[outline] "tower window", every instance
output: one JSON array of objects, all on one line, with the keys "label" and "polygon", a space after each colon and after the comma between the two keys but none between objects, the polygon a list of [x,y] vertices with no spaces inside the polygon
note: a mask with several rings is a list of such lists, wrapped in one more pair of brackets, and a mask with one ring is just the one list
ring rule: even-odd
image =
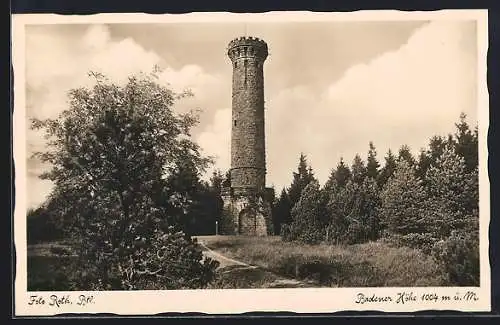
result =
[{"label": "tower window", "polygon": [[234,126],[238,125],[237,124],[237,121],[235,119],[234,121]]}]

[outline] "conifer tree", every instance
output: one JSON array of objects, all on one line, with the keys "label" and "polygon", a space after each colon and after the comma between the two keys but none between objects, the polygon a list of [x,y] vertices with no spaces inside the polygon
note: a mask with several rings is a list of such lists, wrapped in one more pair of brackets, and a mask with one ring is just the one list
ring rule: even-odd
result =
[{"label": "conifer tree", "polygon": [[350,179],[343,187],[335,183],[332,183],[332,187],[328,193],[326,209],[329,219],[329,224],[326,231],[326,240],[335,244],[339,244],[347,242],[347,232],[351,222],[350,217],[354,205],[353,201],[356,193],[359,186]]},{"label": "conifer tree", "polygon": [[425,149],[421,149],[417,160],[416,173],[417,177],[421,178],[419,179],[424,179],[426,173],[431,163],[431,159]]},{"label": "conifer tree", "polygon": [[403,240],[404,244],[415,245],[421,244],[418,242],[411,242],[411,236],[414,234],[423,234],[427,232],[427,220],[423,217],[426,211],[425,206],[426,193],[421,181],[415,176],[414,169],[404,158],[398,161],[394,175],[388,181],[380,194],[381,202],[381,220],[387,231],[392,237]]},{"label": "conifer tree", "polygon": [[478,164],[478,138],[477,127],[472,131],[469,126],[466,120],[466,114],[462,113],[460,116],[460,122],[455,124],[457,129],[454,136],[455,144],[455,149],[458,155],[464,158],[464,162],[466,166],[466,170],[469,172],[475,169]]},{"label": "conifer tree", "polygon": [[280,235],[280,229],[282,224],[289,223],[292,221],[291,216],[291,204],[286,188],[283,188],[273,207],[273,216],[275,233]]},{"label": "conifer tree", "polygon": [[468,231],[475,231],[477,227],[479,193],[477,172],[474,170],[468,173],[464,158],[455,153],[453,147],[447,146],[436,166],[431,166],[426,175],[426,182],[429,195],[429,214],[432,214],[433,225],[432,229],[435,233],[443,238],[450,235],[452,230],[466,229]]},{"label": "conifer tree", "polygon": [[382,188],[386,183],[389,178],[393,175],[396,168],[397,162],[397,160],[391,149],[389,149],[385,157],[385,162],[384,166],[381,170],[379,175],[378,182],[379,188]]},{"label": "conifer tree", "polygon": [[415,159],[412,154],[411,151],[410,147],[407,145],[402,145],[399,150],[398,155],[398,161],[403,160],[405,160],[410,166],[414,166],[415,162]]},{"label": "conifer tree", "polygon": [[293,173],[293,181],[289,188],[288,193],[289,199],[292,207],[297,203],[300,198],[302,192],[309,183],[315,179],[311,166],[309,166],[307,162],[307,158],[305,154],[301,153],[297,170],[298,171]]},{"label": "conifer tree", "polygon": [[354,158],[351,170],[352,170],[352,177],[354,182],[361,185],[367,175],[367,170],[363,160],[361,158],[359,154],[356,154],[355,158]]},{"label": "conifer tree", "polygon": [[349,168],[344,162],[342,157],[341,157],[334,174],[334,179],[335,177],[336,182],[339,186],[344,187],[351,178],[352,176],[351,170]]},{"label": "conifer tree", "polygon": [[358,238],[358,242],[363,242],[369,240],[375,240],[379,238],[381,227],[379,213],[381,203],[380,200],[380,195],[377,183],[373,178],[366,178],[360,188],[360,193],[358,198],[359,202],[359,218],[361,222],[363,231],[360,238]]},{"label": "conifer tree", "polygon": [[287,240],[296,240],[303,243],[312,244],[316,244],[324,240],[325,236],[325,229],[327,222],[326,203],[323,194],[320,190],[320,186],[317,180],[312,180],[303,191],[299,200],[292,209],[291,213],[293,221],[290,225],[290,231]]},{"label": "conifer tree", "polygon": [[444,136],[435,136],[431,137],[427,150],[422,149],[419,156],[417,164],[416,172],[418,176],[422,179],[424,179],[426,173],[431,165],[435,166],[439,158],[444,153],[445,147],[453,141],[449,136],[447,140]]},{"label": "conifer tree", "polygon": [[377,153],[374,145],[372,141],[369,144],[369,148],[367,162],[367,177],[371,178],[375,180],[378,178],[380,165],[376,157]]},{"label": "conifer tree", "polygon": [[337,182],[335,178],[335,174],[336,170],[334,169],[332,169],[328,178],[323,188],[324,191],[328,192],[334,189],[334,188],[338,186]]}]

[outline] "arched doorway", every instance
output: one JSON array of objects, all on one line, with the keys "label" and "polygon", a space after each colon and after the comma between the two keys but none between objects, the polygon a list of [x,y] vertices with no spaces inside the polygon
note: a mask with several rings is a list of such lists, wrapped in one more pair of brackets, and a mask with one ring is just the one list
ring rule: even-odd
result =
[{"label": "arched doorway", "polygon": [[242,235],[255,235],[256,233],[256,223],[255,212],[251,209],[247,208],[242,210],[239,214],[238,223],[238,233]]}]

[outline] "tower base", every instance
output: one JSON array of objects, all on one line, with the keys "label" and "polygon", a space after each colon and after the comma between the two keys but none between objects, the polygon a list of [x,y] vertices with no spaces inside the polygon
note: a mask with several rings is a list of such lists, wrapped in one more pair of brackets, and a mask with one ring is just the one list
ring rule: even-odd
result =
[{"label": "tower base", "polygon": [[[271,213],[271,203],[267,195],[256,193],[247,189],[224,188],[222,192],[223,208],[223,213],[221,222],[220,233],[224,235],[266,236],[273,233]],[[269,192],[270,188],[265,191]]]}]

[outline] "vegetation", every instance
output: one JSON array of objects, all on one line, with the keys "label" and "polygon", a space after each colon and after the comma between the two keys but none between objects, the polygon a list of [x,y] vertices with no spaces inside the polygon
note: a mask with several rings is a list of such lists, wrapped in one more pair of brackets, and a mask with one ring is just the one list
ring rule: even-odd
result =
[{"label": "vegetation", "polygon": [[189,131],[197,122],[195,114],[176,115],[172,109],[174,102],[187,94],[178,95],[158,83],[154,74],[130,77],[124,86],[113,84],[101,75],[92,74],[96,81],[94,87],[74,89],[69,92],[70,106],[56,119],[32,120],[32,128],[45,130],[49,150],[35,154],[41,161],[51,163],[52,169],[40,177],[53,181],[55,186],[45,207],[46,212],[78,249],[74,268],[68,281],[73,289],[88,290],[159,289],[195,288],[206,287],[213,277],[218,262],[204,258],[196,242],[186,232],[189,228],[192,215],[199,214],[203,189],[199,185],[199,175],[211,160],[200,155],[198,146],[191,140]]},{"label": "vegetation", "polygon": [[[407,144],[385,154],[384,163],[379,163],[375,144],[369,141],[366,163],[357,153],[349,166],[341,157],[323,187],[319,184],[305,154],[301,154],[290,185],[273,195],[273,220],[276,237],[263,238],[231,237],[215,237],[208,245],[227,255],[261,267],[262,273],[239,269],[230,274],[216,273],[219,263],[203,256],[202,249],[192,235],[215,235],[215,223],[222,227],[221,188],[230,184],[229,174],[217,170],[207,183],[199,177],[211,163],[211,158],[202,156],[197,144],[191,140],[190,129],[198,123],[196,113],[176,114],[173,110],[174,103],[190,93],[177,94],[158,83],[155,74],[132,76],[125,85],[114,84],[101,75],[91,74],[96,80],[94,87],[75,89],[69,92],[69,107],[56,119],[32,120],[32,128],[45,130],[49,150],[34,155],[53,167],[41,178],[51,180],[55,186],[46,203],[27,213],[28,241],[32,248],[28,257],[28,285],[30,290],[103,290],[264,287],[281,276],[310,280],[321,286],[396,286],[479,285],[478,132],[470,128],[463,113],[456,125],[456,132],[445,137],[435,135],[415,158]],[[61,244],[37,244],[62,240]]]},{"label": "vegetation", "polygon": [[[283,240],[307,244],[353,245],[382,240],[402,248],[406,247],[419,250],[423,253],[432,255],[447,272],[449,282],[455,285],[479,285],[479,245],[478,226],[479,218],[478,205],[479,201],[477,127],[472,131],[467,123],[465,114],[461,114],[455,133],[447,137],[435,136],[431,138],[427,149],[422,149],[417,159],[412,155],[410,146],[402,145],[395,156],[390,149],[387,153],[383,167],[377,160],[375,145],[370,141],[366,164],[358,154],[354,156],[352,167],[347,167],[342,158],[322,188],[313,177],[312,167],[308,165],[304,155],[300,155],[298,172],[294,173],[291,186],[283,189],[274,204],[275,220],[286,220],[279,227]],[[308,185],[297,186],[299,179],[310,181]]]},{"label": "vegetation", "polygon": [[277,236],[262,238],[234,236],[223,236],[204,239],[208,247],[230,257],[241,260],[276,274],[301,280],[309,280],[319,286],[338,287],[399,286],[441,286],[449,284],[445,271],[433,257],[425,254],[419,250],[406,247],[394,247],[387,243],[379,242],[371,242],[346,246],[326,244],[310,245],[283,241]]}]

